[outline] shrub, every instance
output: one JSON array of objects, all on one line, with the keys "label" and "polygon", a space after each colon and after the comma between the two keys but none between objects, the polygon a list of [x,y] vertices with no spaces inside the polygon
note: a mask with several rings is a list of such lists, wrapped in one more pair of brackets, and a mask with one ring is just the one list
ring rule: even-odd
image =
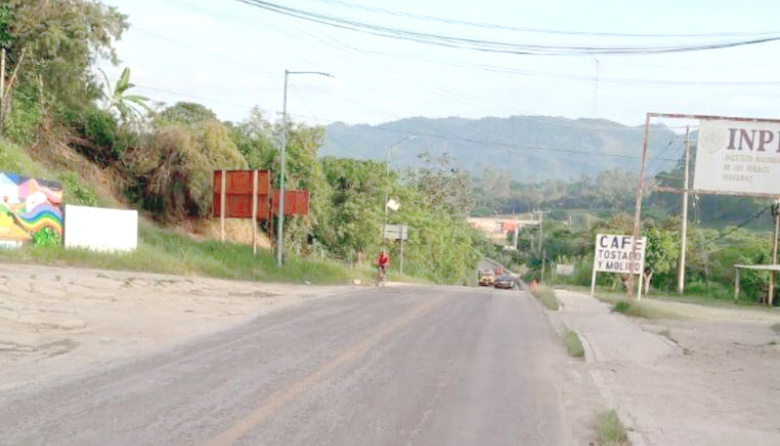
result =
[{"label": "shrub", "polygon": [[580,358],[584,357],[584,349],[580,339],[576,332],[571,331],[567,331],[564,336],[564,342],[566,346],[568,352],[571,356],[575,357]]},{"label": "shrub", "polygon": [[97,145],[108,148],[112,148],[116,141],[117,137],[117,123],[112,114],[104,110],[94,108],[90,108],[84,113],[83,126],[84,135]]},{"label": "shrub", "polygon": [[246,168],[246,162],[229,137],[226,128],[216,120],[199,123],[191,129],[178,126],[169,126],[159,127],[138,147],[128,149],[120,159],[122,168],[128,176],[134,179],[128,191],[131,198],[141,203],[143,207],[165,220],[178,220],[189,217],[202,217],[208,215],[211,208],[212,194],[212,171],[218,169],[235,169]]},{"label": "shrub", "polygon": [[39,127],[44,117],[44,109],[37,99],[37,89],[27,86],[24,86],[14,89],[11,95],[11,105],[8,110],[8,115],[3,123],[4,135],[13,141],[21,145],[27,146],[35,143],[37,139]]},{"label": "shrub", "polygon": [[32,234],[32,238],[34,246],[41,246],[46,247],[57,246],[61,245],[61,239],[55,230],[49,227],[43,227],[43,228]]},{"label": "shrub", "polygon": [[68,203],[87,206],[99,206],[99,197],[92,189],[85,185],[84,186],[75,173],[69,172],[61,175],[59,178],[63,185],[64,195],[65,201]]},{"label": "shrub", "polygon": [[614,410],[609,410],[598,415],[597,420],[597,427],[599,444],[603,446],[626,446],[630,445],[625,427]]},{"label": "shrub", "polygon": [[559,305],[553,289],[540,285],[539,284],[536,288],[531,290],[531,292],[535,297],[539,299],[546,308],[553,311],[557,311]]}]

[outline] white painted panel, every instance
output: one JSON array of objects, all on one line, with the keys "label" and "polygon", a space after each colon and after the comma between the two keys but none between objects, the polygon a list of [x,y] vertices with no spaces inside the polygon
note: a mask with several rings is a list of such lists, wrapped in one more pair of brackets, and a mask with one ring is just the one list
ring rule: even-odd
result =
[{"label": "white painted panel", "polygon": [[136,249],[138,240],[138,215],[136,210],[121,210],[70,205],[66,205],[64,219],[64,243],[66,248],[82,248],[97,251],[131,251]]}]

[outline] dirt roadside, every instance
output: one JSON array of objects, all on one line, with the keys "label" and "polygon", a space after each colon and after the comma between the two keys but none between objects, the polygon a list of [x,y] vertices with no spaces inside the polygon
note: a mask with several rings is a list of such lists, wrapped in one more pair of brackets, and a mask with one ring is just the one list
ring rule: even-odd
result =
[{"label": "dirt roadside", "polygon": [[76,373],[141,356],[193,338],[229,328],[262,314],[312,299],[348,292],[356,288],[351,286],[319,286],[245,282],[128,272],[6,264],[0,263],[0,371],[0,391],[8,391],[15,388],[44,385]]},{"label": "dirt roadside", "polygon": [[780,444],[780,413],[777,409],[780,393],[780,337],[770,326],[780,321],[780,311],[714,308],[671,302],[652,302],[681,317],[677,319],[642,320],[611,313],[609,306],[581,293],[555,290],[563,307],[562,311],[549,313],[554,322],[577,332],[586,350],[586,369],[609,406],[615,407],[629,428],[633,445],[773,445]]}]

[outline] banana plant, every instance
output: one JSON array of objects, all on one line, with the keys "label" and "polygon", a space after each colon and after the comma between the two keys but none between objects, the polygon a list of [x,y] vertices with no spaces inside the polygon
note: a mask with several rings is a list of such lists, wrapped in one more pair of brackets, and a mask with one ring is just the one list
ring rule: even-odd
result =
[{"label": "banana plant", "polygon": [[143,114],[140,108],[148,112],[152,110],[147,103],[151,100],[147,96],[131,94],[126,93],[136,85],[130,83],[130,67],[125,67],[119,79],[116,83],[113,88],[106,74],[102,69],[100,70],[105,80],[105,89],[103,94],[105,101],[105,110],[113,112],[115,110],[119,113],[120,117],[123,121],[142,119]]}]

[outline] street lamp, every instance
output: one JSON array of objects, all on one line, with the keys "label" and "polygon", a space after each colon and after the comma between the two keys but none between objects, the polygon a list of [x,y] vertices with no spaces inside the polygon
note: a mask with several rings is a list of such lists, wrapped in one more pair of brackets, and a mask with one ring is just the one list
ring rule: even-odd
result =
[{"label": "street lamp", "polygon": [[289,75],[300,74],[308,74],[319,75],[329,77],[335,77],[329,73],[314,71],[291,71],[285,70],[284,85],[283,107],[282,126],[280,179],[279,196],[279,208],[278,237],[278,243],[277,255],[278,265],[281,267],[283,263],[283,235],[284,213],[285,174],[285,158],[287,139],[287,128],[286,124],[287,110],[287,95],[288,79]]},{"label": "street lamp", "polygon": [[416,139],[416,136],[406,136],[397,141],[390,145],[386,149],[386,179],[385,196],[383,204],[384,208],[384,219],[381,238],[381,243],[384,243],[385,232],[386,224],[387,226],[388,214],[389,188],[390,184],[389,178],[390,168],[390,153],[391,149],[407,141],[411,140]]}]

